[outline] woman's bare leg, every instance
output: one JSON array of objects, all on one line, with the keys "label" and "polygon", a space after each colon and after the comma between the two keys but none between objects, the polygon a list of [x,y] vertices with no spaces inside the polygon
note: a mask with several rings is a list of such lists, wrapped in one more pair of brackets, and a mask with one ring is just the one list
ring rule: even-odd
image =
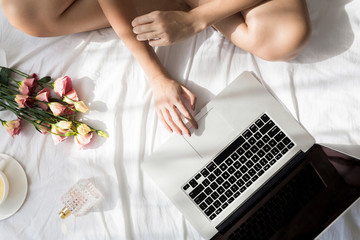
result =
[{"label": "woman's bare leg", "polygon": [[[240,48],[250,52],[257,56],[266,60],[289,60],[297,56],[300,51],[304,48],[309,39],[311,32],[311,27],[305,0],[267,0],[249,9],[243,11],[220,21],[214,25],[224,36]],[[205,3],[210,0],[185,0],[193,8]]]},{"label": "woman's bare leg", "polygon": [[[111,27],[101,8],[97,0],[14,0],[1,0],[2,8],[6,16],[12,25],[20,30],[33,36],[44,37],[48,37],[65,35]],[[132,0],[136,6],[136,9],[139,15],[151,12],[157,10],[167,11],[171,10],[186,11],[190,9],[186,3],[181,1],[155,0]]]},{"label": "woman's bare leg", "polygon": [[88,31],[103,28],[110,26],[99,5],[97,0],[45,0],[41,1],[27,0],[2,0],[1,2],[4,13],[13,26],[30,35],[41,37],[46,37],[64,35],[80,32]]}]

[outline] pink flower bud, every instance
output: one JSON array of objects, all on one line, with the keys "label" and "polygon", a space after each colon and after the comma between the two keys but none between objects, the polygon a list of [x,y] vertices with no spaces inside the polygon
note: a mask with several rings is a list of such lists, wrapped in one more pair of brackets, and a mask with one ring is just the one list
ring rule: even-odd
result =
[{"label": "pink flower bud", "polygon": [[70,91],[64,96],[63,101],[69,104],[73,105],[75,101],[76,102],[80,100],[79,99],[75,90],[76,89],[73,89]]},{"label": "pink flower bud", "polygon": [[54,88],[54,92],[61,97],[62,97],[72,90],[72,82],[70,77],[66,76],[59,78],[55,80],[53,86]]},{"label": "pink flower bud", "polygon": [[2,124],[5,128],[8,133],[9,133],[11,137],[14,137],[14,135],[18,135],[20,133],[21,129],[21,118],[20,120],[19,118],[15,120],[2,122]]},{"label": "pink flower bud", "polygon": [[57,123],[56,124],[57,127],[64,130],[67,130],[72,128],[72,122],[70,121],[66,121],[62,120],[64,121],[60,121]]},{"label": "pink flower bud", "polygon": [[19,108],[31,107],[33,105],[34,101],[33,97],[32,97],[25,95],[16,95],[15,100],[17,103]]},{"label": "pink flower bud", "polygon": [[91,130],[91,129],[88,125],[81,123],[83,124],[81,124],[77,127],[77,131],[80,135],[84,136],[88,134]]},{"label": "pink flower bud", "polygon": [[22,81],[19,84],[19,90],[22,95],[30,95],[35,91],[38,86],[38,78],[36,74],[34,72],[31,76],[33,77],[31,78],[26,78]]},{"label": "pink flower bud", "polygon": [[84,136],[79,134],[75,135],[74,140],[75,144],[77,145],[79,149],[82,149],[85,145],[89,144],[93,135],[93,132],[91,132],[89,133]]},{"label": "pink flower bud", "polygon": [[37,100],[42,102],[37,102],[36,104],[44,110],[46,111],[48,109],[48,105],[45,103],[43,102],[49,102],[50,95],[51,93],[50,94],[50,90],[49,88],[45,88],[43,89],[36,94],[38,95],[34,98]]},{"label": "pink flower bud", "polygon": [[67,132],[71,132],[71,130],[66,129],[62,129],[56,126],[56,124],[52,124],[51,130],[52,136],[53,141],[56,146],[58,143],[62,142],[67,138],[66,134]]},{"label": "pink flower bud", "polygon": [[74,102],[75,109],[80,112],[84,113],[88,112],[89,109],[87,107],[83,101],[77,101],[79,102]]},{"label": "pink flower bud", "polygon": [[67,107],[57,102],[50,102],[52,103],[48,103],[48,105],[51,111],[53,112],[54,116],[58,116],[63,115],[67,108]]}]

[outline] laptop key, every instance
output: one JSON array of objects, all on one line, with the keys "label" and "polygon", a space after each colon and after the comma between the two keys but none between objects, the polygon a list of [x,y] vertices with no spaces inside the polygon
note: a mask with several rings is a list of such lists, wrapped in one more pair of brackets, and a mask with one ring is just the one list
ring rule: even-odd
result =
[{"label": "laptop key", "polygon": [[283,142],[286,146],[287,145],[292,141],[287,137],[286,136],[282,139],[282,144]]},{"label": "laptop key", "polygon": [[204,190],[203,184],[202,186],[201,184],[194,189],[194,190],[189,193],[189,196],[194,199],[198,194],[202,192],[202,190]]},{"label": "laptop key", "polygon": [[213,192],[211,188],[209,187],[205,189],[204,192],[208,195],[212,193]]},{"label": "laptop key", "polygon": [[[231,166],[233,162],[234,161],[230,158],[227,158],[225,162],[228,166]],[[234,153],[234,154],[238,155],[235,153]]]},{"label": "laptop key", "polygon": [[274,139],[277,141],[281,141],[285,136],[285,135],[281,130],[275,137]]},{"label": "laptop key", "polygon": [[208,178],[210,181],[214,181],[216,178],[217,177],[213,174],[210,174],[208,177]]},{"label": "laptop key", "polygon": [[210,216],[215,210],[216,209],[212,206],[211,206],[207,208],[204,212],[207,216]]},{"label": "laptop key", "polygon": [[232,196],[233,194],[231,190],[227,190],[225,193],[225,194],[228,198]]},{"label": "laptop key", "polygon": [[211,172],[216,168],[216,165],[212,162],[208,164],[206,168]]},{"label": "laptop key", "polygon": [[219,198],[220,202],[224,203],[225,201],[226,203],[227,197],[224,195],[223,195]]},{"label": "laptop key", "polygon": [[269,137],[271,137],[271,138],[275,136],[280,130],[279,127],[275,126],[268,132]]},{"label": "laptop key", "polygon": [[209,171],[208,170],[204,168],[200,173],[201,173],[203,177],[207,177],[209,175]]},{"label": "laptop key", "polygon": [[217,199],[219,196],[220,195],[216,192],[213,192],[211,195],[212,199]]},{"label": "laptop key", "polygon": [[208,205],[204,202],[202,203],[198,206],[202,209],[200,210],[205,210],[206,209]]},{"label": "laptop key", "polygon": [[222,205],[222,209],[225,209],[228,205],[228,203],[225,203]]},{"label": "laptop key", "polygon": [[242,135],[245,139],[249,139],[252,135],[252,132],[250,130],[246,130]]},{"label": "laptop key", "polygon": [[209,197],[207,198],[206,198],[205,202],[210,205],[213,201],[214,200],[210,197]]},{"label": "laptop key", "polygon": [[206,197],[206,194],[203,192],[197,196],[194,200],[194,201],[196,204],[200,204]]},{"label": "laptop key", "polygon": [[257,119],[259,120],[256,120],[255,125],[260,128],[261,127],[265,124],[264,123],[261,119]]},{"label": "laptop key", "polygon": [[216,200],[213,205],[216,209],[217,208],[221,206],[221,202],[218,200]]},{"label": "laptop key", "polygon": [[191,179],[193,180],[190,180],[189,184],[194,188],[195,187],[199,184],[198,183],[195,179]]},{"label": "laptop key", "polygon": [[214,214],[213,214],[208,218],[211,220],[213,220],[216,216],[215,212]]},{"label": "laptop key", "polygon": [[183,186],[183,190],[185,190],[186,191],[190,186],[191,185],[187,184]]},{"label": "laptop key", "polygon": [[224,172],[221,176],[225,179],[229,178],[230,176],[231,175],[227,172]]},{"label": "laptop key", "polygon": [[[232,160],[236,160],[240,157],[239,156],[236,152],[231,155]],[[229,165],[229,164],[228,163],[228,165]]]},{"label": "laptop key", "polygon": [[217,176],[221,175],[222,172],[218,167],[214,172],[215,175]]},{"label": "laptop key", "polygon": [[254,124],[252,124],[249,128],[254,134],[258,129],[258,127]]},{"label": "laptop key", "polygon": [[269,120],[270,120],[270,119],[267,114],[263,114],[261,117],[261,121],[262,119],[265,123],[266,122]]},{"label": "laptop key", "polygon": [[202,183],[205,187],[209,185],[210,183],[211,182],[207,179],[204,179],[202,182]]},{"label": "laptop key", "polygon": [[236,182],[237,179],[233,176],[231,176],[228,180],[232,185],[235,181]]},{"label": "laptop key", "polygon": [[265,124],[260,130],[261,133],[264,134],[268,132],[274,125],[274,122],[270,120],[270,121]]}]

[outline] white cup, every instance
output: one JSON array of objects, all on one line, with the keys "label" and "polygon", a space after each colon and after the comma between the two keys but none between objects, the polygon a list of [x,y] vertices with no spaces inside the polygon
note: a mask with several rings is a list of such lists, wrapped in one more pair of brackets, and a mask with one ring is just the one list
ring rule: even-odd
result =
[{"label": "white cup", "polygon": [[0,171],[0,205],[4,202],[5,202],[6,199],[9,191],[9,186],[7,178],[5,174],[3,173],[5,172]]}]

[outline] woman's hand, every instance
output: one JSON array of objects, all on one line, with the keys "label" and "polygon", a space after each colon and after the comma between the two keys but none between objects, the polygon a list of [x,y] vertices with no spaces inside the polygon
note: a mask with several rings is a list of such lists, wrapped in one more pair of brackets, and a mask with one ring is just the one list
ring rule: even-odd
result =
[{"label": "woman's hand", "polygon": [[188,12],[178,11],[155,11],[138,17],[137,17],[132,21],[133,31],[137,36],[137,40],[142,41],[149,41],[150,46],[164,46],[169,45],[192,36],[201,31],[206,27],[206,24],[200,22],[195,15]]},{"label": "woman's hand", "polygon": [[155,107],[160,121],[162,122],[165,128],[172,132],[174,131],[180,134],[185,134],[190,136],[190,132],[186,125],[185,125],[181,116],[188,120],[192,127],[197,128],[197,124],[195,120],[192,115],[186,107],[183,100],[187,100],[193,110],[195,109],[196,97],[191,91],[176,81],[165,77],[166,76],[161,76],[154,80],[152,86]]}]

